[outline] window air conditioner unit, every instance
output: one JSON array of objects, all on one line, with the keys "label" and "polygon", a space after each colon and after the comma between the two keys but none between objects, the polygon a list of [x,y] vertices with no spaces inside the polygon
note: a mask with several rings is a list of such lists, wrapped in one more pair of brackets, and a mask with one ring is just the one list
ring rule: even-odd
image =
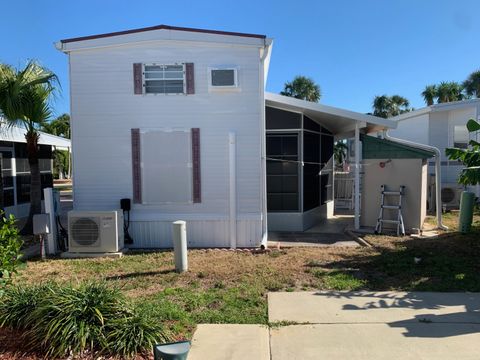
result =
[{"label": "window air conditioner unit", "polygon": [[70,211],[68,214],[68,231],[69,253],[111,253],[118,252],[124,248],[123,217],[122,211]]},{"label": "window air conditioner unit", "polygon": [[459,208],[460,202],[461,194],[464,190],[464,187],[462,185],[454,183],[447,183],[442,185],[441,195],[442,205],[448,209],[452,209]]}]

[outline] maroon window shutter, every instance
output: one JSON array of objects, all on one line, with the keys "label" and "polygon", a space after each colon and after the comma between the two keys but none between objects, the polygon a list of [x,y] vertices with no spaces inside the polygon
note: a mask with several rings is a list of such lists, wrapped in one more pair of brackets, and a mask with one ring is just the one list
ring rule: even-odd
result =
[{"label": "maroon window shutter", "polygon": [[189,94],[193,94],[195,93],[194,74],[194,64],[192,63],[187,63],[185,64],[186,74],[186,93]]},{"label": "maroon window shutter", "polygon": [[192,164],[193,186],[193,203],[201,203],[201,180],[200,157],[200,128],[191,128],[192,146]]},{"label": "maroon window shutter", "polygon": [[141,168],[140,145],[140,131],[137,127],[137,129],[131,129],[132,160],[133,192],[133,203],[142,203],[141,180]]},{"label": "maroon window shutter", "polygon": [[134,63],[133,66],[133,70],[134,90],[134,94],[143,94],[142,66],[142,64],[140,63]]}]

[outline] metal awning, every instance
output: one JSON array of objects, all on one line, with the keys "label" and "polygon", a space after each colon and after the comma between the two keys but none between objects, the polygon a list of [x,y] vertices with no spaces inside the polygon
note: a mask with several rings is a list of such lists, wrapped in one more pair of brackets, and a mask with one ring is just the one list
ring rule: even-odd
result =
[{"label": "metal awning", "polygon": [[293,111],[300,112],[319,123],[333,133],[337,137],[342,137],[353,136],[355,129],[357,123],[362,130],[362,132],[366,133],[385,130],[391,128],[396,128],[396,122],[386,119],[338,108],[285,96],[267,92],[265,92],[265,101],[266,105],[282,109],[288,111]]}]

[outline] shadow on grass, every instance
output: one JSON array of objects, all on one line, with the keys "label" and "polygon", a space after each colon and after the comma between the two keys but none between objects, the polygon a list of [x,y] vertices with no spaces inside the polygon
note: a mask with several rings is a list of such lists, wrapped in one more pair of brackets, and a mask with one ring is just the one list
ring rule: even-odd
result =
[{"label": "shadow on grass", "polygon": [[[321,269],[327,273],[335,273],[342,272],[362,281],[364,289],[376,290],[435,291],[480,291],[480,230],[477,226],[470,234],[450,233],[445,233],[436,237],[425,239],[403,238],[382,242],[381,238],[375,243],[375,247],[355,254],[342,254],[340,260],[329,262],[319,262],[311,261],[305,264],[306,267]],[[344,290],[349,290],[347,286]]]},{"label": "shadow on grass", "polygon": [[116,275],[105,277],[105,280],[120,280],[136,278],[153,276],[162,275],[173,273],[175,273],[175,270],[171,269],[165,269],[167,270],[156,271],[140,272],[136,272],[124,274]]}]

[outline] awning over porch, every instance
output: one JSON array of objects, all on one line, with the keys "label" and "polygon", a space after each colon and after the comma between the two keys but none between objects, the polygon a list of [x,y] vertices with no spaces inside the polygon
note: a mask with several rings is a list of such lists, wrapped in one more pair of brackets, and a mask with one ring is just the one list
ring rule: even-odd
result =
[{"label": "awning over porch", "polygon": [[343,109],[324,105],[268,92],[265,92],[265,101],[267,106],[275,107],[283,110],[301,112],[321,124],[338,138],[354,136],[355,127],[358,125],[362,132],[366,133],[385,130],[389,128],[396,128],[397,123],[394,121]]}]

